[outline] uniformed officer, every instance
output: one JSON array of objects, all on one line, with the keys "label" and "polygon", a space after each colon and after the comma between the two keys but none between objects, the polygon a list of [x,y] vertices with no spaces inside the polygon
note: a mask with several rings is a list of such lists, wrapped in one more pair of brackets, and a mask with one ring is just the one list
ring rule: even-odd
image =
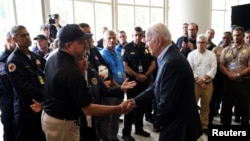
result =
[{"label": "uniformed officer", "polygon": [[16,45],[11,36],[10,32],[7,33],[7,38],[5,48],[0,54],[0,101],[1,117],[1,121],[3,125],[3,137],[4,141],[14,141],[14,124],[13,126],[14,118],[14,110],[13,106],[14,94],[13,89],[8,78],[5,67],[5,63],[8,57],[11,53],[16,47]]},{"label": "uniformed officer", "polygon": [[[82,71],[84,75],[88,85],[89,91],[92,97],[92,102],[96,104],[102,104],[103,102],[103,98],[108,97],[123,97],[123,94],[124,93],[120,93],[120,91],[124,91],[132,88],[136,85],[135,81],[133,81],[127,82],[128,79],[125,80],[121,86],[112,87],[108,87],[105,85],[103,80],[99,77],[98,73],[94,68],[88,67],[87,57],[88,56],[84,55],[77,60],[78,66]],[[81,116],[81,120],[80,133],[80,141],[91,140],[95,141],[93,140],[100,141],[101,139],[105,140],[103,139],[102,130],[102,117],[98,116],[87,116],[87,120],[85,116]],[[122,95],[118,95],[118,94],[122,94]]]},{"label": "uniformed officer", "polygon": [[[135,27],[133,33],[133,41],[124,46],[121,53],[122,55],[126,74],[129,79],[129,80],[133,80],[137,81],[137,86],[133,89],[128,90],[127,93],[127,98],[133,98],[143,91],[149,86],[150,82],[150,76],[156,68],[156,64],[154,58],[150,53],[148,49],[145,47],[145,43],[142,43],[141,40],[143,36],[143,31],[141,27]],[[148,137],[150,136],[150,134],[143,130],[143,124],[144,106],[140,107],[126,115],[125,116],[124,120],[123,139],[126,141],[134,141],[134,138],[130,135],[133,122],[135,121],[135,126],[136,134],[141,136]]]},{"label": "uniformed officer", "polygon": [[[102,67],[106,67],[108,71],[108,74],[104,81],[105,83],[108,87],[113,86],[119,86],[119,85],[113,78],[113,76],[109,67],[108,66],[107,62],[104,60],[97,47],[95,46],[94,45],[93,38],[92,37],[88,39],[87,38],[88,47],[87,51],[89,63],[89,67],[92,68],[93,68],[98,72],[102,71]],[[91,34],[90,26],[86,23],[80,23],[79,25],[81,30],[85,33],[89,33]]]},{"label": "uniformed officer", "polygon": [[110,106],[106,106],[92,103],[92,97],[89,93],[89,89],[87,86],[88,84],[76,64],[76,59],[80,57],[85,52],[87,47],[86,40],[92,36],[81,31],[78,25],[74,24],[67,24],[59,30],[59,50],[51,55],[48,60],[46,64],[45,75],[44,96],[43,107],[42,122],[43,130],[45,133],[47,141],[57,141],[63,138],[66,141],[79,141],[80,136],[79,131],[78,120],[83,111],[84,115],[89,115],[100,116],[110,114],[115,112],[118,113],[126,113],[133,110],[127,106],[132,101],[130,100],[125,101],[119,105]]},{"label": "uniformed officer", "polygon": [[226,76],[224,80],[224,91],[222,97],[221,121],[222,125],[231,125],[232,115],[232,108],[234,104],[235,100],[239,103],[239,111],[242,117],[241,122],[242,125],[249,125],[249,101],[250,97],[249,92],[249,88],[250,80],[249,82],[250,72],[250,46],[244,42],[244,28],[239,26],[233,29],[233,33],[232,34],[234,43],[223,49],[220,58],[220,64],[219,66],[223,74]]},{"label": "uniformed officer", "polygon": [[43,132],[41,128],[41,113],[34,113],[30,107],[32,103],[32,99],[35,99],[40,102],[42,101],[43,89],[44,82],[43,77],[43,71],[46,60],[40,57],[33,52],[29,51],[29,47],[31,44],[31,40],[29,34],[27,30],[23,25],[17,25],[11,28],[11,35],[13,39],[17,45],[17,48],[12,52],[8,58],[6,63],[7,69],[7,73],[14,90],[14,113],[15,127],[17,131],[16,140],[19,141],[45,141],[45,137]]}]

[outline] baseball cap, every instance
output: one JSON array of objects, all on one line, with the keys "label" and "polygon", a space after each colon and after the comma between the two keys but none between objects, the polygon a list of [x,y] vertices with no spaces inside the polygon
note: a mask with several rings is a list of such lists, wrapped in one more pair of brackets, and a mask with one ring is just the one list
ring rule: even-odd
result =
[{"label": "baseball cap", "polygon": [[41,39],[48,40],[48,39],[45,35],[41,34],[37,35],[34,39],[34,40]]},{"label": "baseball cap", "polygon": [[88,33],[84,33],[77,24],[68,24],[64,26],[60,29],[58,34],[59,38],[59,42],[65,42],[63,43],[71,42],[77,40],[85,40],[91,38],[93,34]]}]

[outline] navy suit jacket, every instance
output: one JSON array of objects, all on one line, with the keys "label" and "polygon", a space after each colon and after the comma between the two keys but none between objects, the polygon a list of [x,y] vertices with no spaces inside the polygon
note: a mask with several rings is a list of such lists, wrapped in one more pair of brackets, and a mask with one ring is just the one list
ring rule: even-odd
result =
[{"label": "navy suit jacket", "polygon": [[145,100],[149,99],[155,96],[157,104],[157,113],[155,123],[158,127],[161,127],[159,141],[196,141],[202,134],[201,124],[197,106],[195,99],[194,90],[194,78],[192,70],[186,58],[183,56],[175,45],[171,45],[168,49],[163,58],[162,64],[158,64],[159,68],[156,79],[154,84],[134,99],[137,105],[145,102]]}]

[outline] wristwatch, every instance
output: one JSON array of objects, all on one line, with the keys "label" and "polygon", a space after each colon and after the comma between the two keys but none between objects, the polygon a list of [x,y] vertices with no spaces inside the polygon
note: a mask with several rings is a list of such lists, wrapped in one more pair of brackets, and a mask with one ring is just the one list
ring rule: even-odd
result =
[{"label": "wristwatch", "polygon": [[205,84],[209,84],[212,80],[213,79],[208,79],[202,78],[202,79]]},{"label": "wristwatch", "polygon": [[205,82],[207,80],[204,78],[201,79]]},{"label": "wristwatch", "polygon": [[236,77],[240,77],[240,73],[235,74],[238,76]]}]

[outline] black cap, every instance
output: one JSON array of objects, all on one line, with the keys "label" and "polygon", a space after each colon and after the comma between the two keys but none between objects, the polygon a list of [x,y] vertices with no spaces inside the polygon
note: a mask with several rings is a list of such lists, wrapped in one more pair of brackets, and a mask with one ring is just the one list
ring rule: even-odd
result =
[{"label": "black cap", "polygon": [[77,40],[84,40],[88,39],[92,37],[92,34],[88,33],[84,33],[77,24],[68,24],[64,26],[59,30],[58,36],[59,34],[59,42],[65,42],[63,43],[71,42]]},{"label": "black cap", "polygon": [[48,40],[48,39],[45,35],[41,34],[37,35],[34,39],[34,40],[41,39]]}]

